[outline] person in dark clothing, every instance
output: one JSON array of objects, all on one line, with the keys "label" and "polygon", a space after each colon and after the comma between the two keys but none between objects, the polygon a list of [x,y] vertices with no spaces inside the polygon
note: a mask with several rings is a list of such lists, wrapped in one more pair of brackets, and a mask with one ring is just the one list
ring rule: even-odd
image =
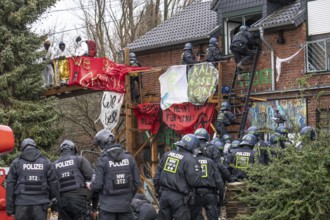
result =
[{"label": "person in dark clothing", "polygon": [[22,152],[19,157],[12,162],[7,176],[6,199],[6,211],[8,216],[15,216],[15,220],[47,220],[47,212],[48,206],[53,198],[59,199],[56,176],[54,172],[51,168],[51,161],[45,157],[36,149],[37,145],[33,139],[27,138],[22,141],[20,148]]},{"label": "person in dark clothing", "polygon": [[193,134],[183,135],[182,140],[174,144],[179,148],[177,150],[173,150],[168,152],[163,155],[158,165],[156,174],[153,180],[156,192],[160,197],[160,209],[158,215],[158,220],[170,220],[175,219],[186,220],[190,220],[190,212],[189,205],[194,204],[195,200],[193,189],[200,185],[201,175],[200,165],[193,155],[194,150],[199,146],[199,139]]},{"label": "person in dark clothing", "polygon": [[191,43],[186,43],[184,47],[183,52],[181,56],[182,64],[189,64],[189,66],[190,66],[196,63],[195,57],[193,53],[193,47]]},{"label": "person in dark clothing", "polygon": [[[131,95],[131,99],[133,102],[137,102],[139,96],[138,92],[139,88],[139,73],[134,73],[134,75],[130,74],[130,81]],[[142,66],[137,59],[136,54],[132,52],[129,54],[130,60],[130,66],[136,66],[140,67]],[[137,87],[136,85],[137,83]]]},{"label": "person in dark clothing", "polygon": [[115,143],[115,136],[108,130],[104,129],[95,134],[95,145],[99,146],[103,151],[97,162],[95,172],[95,178],[92,182],[87,184],[88,188],[99,193],[99,198],[100,202],[99,209],[99,220],[105,220],[111,219],[114,220],[121,220],[132,219],[131,210],[131,202],[140,184],[140,179],[139,170],[135,160],[129,153],[125,152],[120,144]]},{"label": "person in dark clothing", "polygon": [[221,158],[221,155],[218,149],[215,145],[210,142],[210,136],[207,130],[203,128],[198,128],[194,133],[194,134],[200,141],[201,150],[203,151],[203,155],[204,155],[209,158],[210,158],[216,163],[220,162]]},{"label": "person in dark clothing", "polygon": [[230,111],[231,109],[231,107],[229,103],[225,101],[226,102],[222,102],[220,111],[218,113],[217,119],[215,124],[216,130],[220,137],[228,133],[226,127],[231,125],[234,123],[235,119],[235,115]]},{"label": "person in dark clothing", "polygon": [[305,126],[301,129],[300,134],[300,139],[295,145],[297,149],[302,149],[304,145],[316,140],[317,138],[317,133],[315,129],[313,127],[309,126]]},{"label": "person in dark clothing", "polygon": [[239,70],[239,72],[244,69],[244,65],[247,61],[253,57],[253,53],[251,49],[254,47],[252,46],[257,46],[258,44],[255,40],[252,34],[248,31],[248,27],[244,25],[242,25],[239,32],[233,37],[230,47],[231,50],[234,54],[235,61],[237,65],[236,65]]},{"label": "person in dark clothing", "polygon": [[211,159],[203,155],[201,150],[198,150],[196,157],[198,161],[201,165],[201,171],[202,171],[200,184],[196,190],[196,201],[194,205],[190,206],[191,214],[191,219],[198,220],[202,219],[202,208],[204,208],[206,212],[207,218],[209,220],[218,220],[219,214],[217,205],[223,201],[224,189],[224,184],[216,163]]},{"label": "person in dark clothing", "polygon": [[259,162],[265,165],[267,165],[269,161],[270,157],[269,153],[269,147],[267,143],[263,140],[262,140],[259,129],[257,127],[253,126],[252,126],[248,128],[247,133],[250,134],[254,135],[257,139],[257,143],[255,145],[254,149],[257,153],[259,160]]},{"label": "person in dark clothing", "polygon": [[233,182],[247,178],[247,176],[244,170],[248,168],[249,166],[255,162],[256,153],[253,149],[253,148],[257,141],[257,139],[254,135],[250,134],[243,135],[242,142],[239,144],[240,148],[235,150],[230,154],[229,161],[232,167],[233,167],[232,171],[231,182]]},{"label": "person in dark clothing", "polygon": [[280,114],[279,110],[277,108],[275,111],[274,117],[273,115],[272,119],[277,125],[277,127],[281,124],[285,125],[283,124],[287,121],[284,115]]},{"label": "person in dark clothing", "polygon": [[61,153],[60,158],[53,163],[53,169],[55,170],[56,174],[59,184],[60,200],[59,211],[59,218],[63,220],[69,220],[73,219],[78,220],[82,220],[86,219],[87,211],[87,204],[91,197],[91,193],[86,187],[86,182],[91,181],[92,177],[93,171],[92,167],[89,161],[85,158],[81,156],[76,155],[77,151],[75,145],[72,141],[68,140],[64,140],[60,145],[60,149]]},{"label": "person in dark clothing", "polygon": [[[221,163],[221,153],[215,143],[217,142],[215,139],[214,143],[210,142],[209,143],[210,136],[208,132],[204,128],[200,128],[196,130],[194,134],[199,138],[200,142],[200,149],[202,152],[203,156],[204,156],[211,159],[215,163],[217,168],[219,171],[222,178],[223,182],[229,181],[230,179],[230,173],[225,165]],[[217,205],[216,209],[218,214],[217,214],[219,217],[220,213],[220,207],[221,203],[219,199],[219,203]],[[224,192],[219,192],[220,193],[219,195],[222,201],[224,197]]]},{"label": "person in dark clothing", "polygon": [[155,220],[157,216],[157,214],[156,210],[152,204],[150,204],[150,203],[144,195],[145,194],[140,193],[136,193],[133,199],[132,198],[131,206],[134,219],[135,220]]},{"label": "person in dark clothing", "polygon": [[211,38],[209,42],[209,46],[206,53],[206,61],[209,62],[213,62],[213,65],[216,66],[217,66],[215,62],[222,61],[220,60],[225,60],[228,58],[224,58],[221,52],[221,51],[218,46],[218,40],[215,38]]}]

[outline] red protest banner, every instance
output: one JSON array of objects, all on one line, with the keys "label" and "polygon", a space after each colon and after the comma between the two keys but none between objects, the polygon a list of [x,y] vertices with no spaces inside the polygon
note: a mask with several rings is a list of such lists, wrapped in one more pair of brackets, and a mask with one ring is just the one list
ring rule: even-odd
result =
[{"label": "red protest banner", "polygon": [[211,103],[207,103],[203,105],[194,105],[190,103],[185,103],[183,104],[174,104],[169,108],[163,111],[163,121],[167,126],[181,134],[185,134],[192,133],[198,128],[206,128],[209,132],[210,123],[211,123],[215,108],[216,105]]},{"label": "red protest banner", "polygon": [[146,70],[150,69],[150,67],[134,67],[126,66],[122,64],[118,64],[112,61],[107,58],[97,58],[87,57],[81,56],[83,57],[69,58],[68,59],[70,66],[70,77],[68,85],[77,85],[81,86],[95,90],[101,90],[112,91],[120,93],[125,93],[125,75],[131,71]]},{"label": "red protest banner", "polygon": [[152,134],[156,134],[158,131],[160,127],[160,119],[159,114],[160,108],[160,104],[156,104],[146,103],[144,104],[140,104],[137,106],[133,108],[133,110],[136,116],[138,124],[138,129],[145,130],[150,130]]}]

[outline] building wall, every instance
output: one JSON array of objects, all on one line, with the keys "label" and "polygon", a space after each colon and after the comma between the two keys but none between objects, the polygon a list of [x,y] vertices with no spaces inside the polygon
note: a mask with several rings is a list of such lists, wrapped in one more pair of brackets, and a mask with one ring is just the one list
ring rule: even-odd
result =
[{"label": "building wall", "polygon": [[[270,51],[264,43],[261,44],[262,49],[259,53],[259,59],[257,64],[256,73],[252,90],[256,97],[265,98],[278,99],[299,98],[301,93],[294,91],[299,89],[320,86],[320,87],[330,85],[330,74],[304,74],[304,50],[301,50],[298,55],[293,58],[289,63],[282,63],[281,74],[278,82],[275,83],[275,91],[272,95],[271,60],[271,55]],[[143,85],[143,89],[151,88],[151,94],[160,97],[160,87],[158,78],[170,65],[176,65],[181,63],[181,59],[182,49],[176,49],[172,50],[149,53],[138,53],[138,60],[145,66],[162,67],[164,71],[157,73],[145,73],[142,78]],[[274,49],[276,57],[282,58],[287,58],[293,55],[304,46],[306,39],[306,24],[304,23],[295,29],[284,31],[285,44],[278,44],[277,40],[279,37],[278,32],[274,33],[266,33],[265,38]],[[315,98],[321,90],[306,90],[303,94],[307,94],[307,106],[308,124],[316,127],[316,113],[319,103]],[[223,85],[231,86],[233,76],[235,69],[235,62],[233,56],[227,61],[222,64],[222,69]],[[238,84],[239,92],[244,94],[247,90],[247,82],[242,82]],[[245,66],[247,70],[252,71],[252,61]],[[323,96],[320,100],[329,100],[330,96]],[[206,51],[207,45],[203,45],[203,50]],[[198,49],[196,47],[194,53],[196,54]]]}]

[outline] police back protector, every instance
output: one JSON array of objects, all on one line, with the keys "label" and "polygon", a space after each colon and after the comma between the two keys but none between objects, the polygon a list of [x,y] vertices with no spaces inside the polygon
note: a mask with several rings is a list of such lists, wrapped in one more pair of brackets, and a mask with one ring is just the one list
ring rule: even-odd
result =
[{"label": "police back protector", "polygon": [[116,162],[112,159],[105,155],[106,159],[106,164],[104,172],[105,173],[104,178],[104,182],[103,193],[106,195],[118,195],[125,194],[133,192],[133,177],[130,166],[130,163],[132,163],[129,158],[125,155],[124,154],[124,158],[120,161]]},{"label": "police back protector", "polygon": [[59,180],[60,188],[60,192],[65,192],[74,190],[85,187],[85,179],[82,174],[79,168],[78,163],[78,157],[76,156],[70,155],[66,155],[55,161],[55,168],[56,174]]},{"label": "police back protector", "polygon": [[45,158],[41,157],[38,157],[34,162],[30,162],[23,159],[19,159],[18,162],[18,176],[17,185],[15,191],[15,195],[23,194],[26,195],[36,195],[47,194],[48,192],[47,176],[48,166],[48,162]]}]

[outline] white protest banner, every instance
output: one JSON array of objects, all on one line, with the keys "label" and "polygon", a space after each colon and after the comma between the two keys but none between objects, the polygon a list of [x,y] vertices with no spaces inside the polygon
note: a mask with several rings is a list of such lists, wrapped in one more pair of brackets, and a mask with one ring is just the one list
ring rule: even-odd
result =
[{"label": "white protest banner", "polygon": [[216,88],[218,81],[219,76],[218,71],[212,64],[213,63],[197,63],[199,64],[195,64],[189,69],[188,76],[188,94],[189,102],[196,105],[203,105],[206,100],[216,91]]},{"label": "white protest banner", "polygon": [[186,72],[186,65],[175,65],[177,66],[172,66],[163,74],[159,77],[161,92],[161,106],[162,110],[164,110],[168,108],[173,104],[178,104],[186,102],[188,102],[188,98],[187,93],[188,86]]},{"label": "white protest banner", "polygon": [[122,107],[124,96],[125,95],[121,93],[111,92],[104,92],[103,95],[101,102],[101,112],[99,118],[101,121],[105,129],[111,130],[111,129],[115,128],[119,120],[121,105]]}]

